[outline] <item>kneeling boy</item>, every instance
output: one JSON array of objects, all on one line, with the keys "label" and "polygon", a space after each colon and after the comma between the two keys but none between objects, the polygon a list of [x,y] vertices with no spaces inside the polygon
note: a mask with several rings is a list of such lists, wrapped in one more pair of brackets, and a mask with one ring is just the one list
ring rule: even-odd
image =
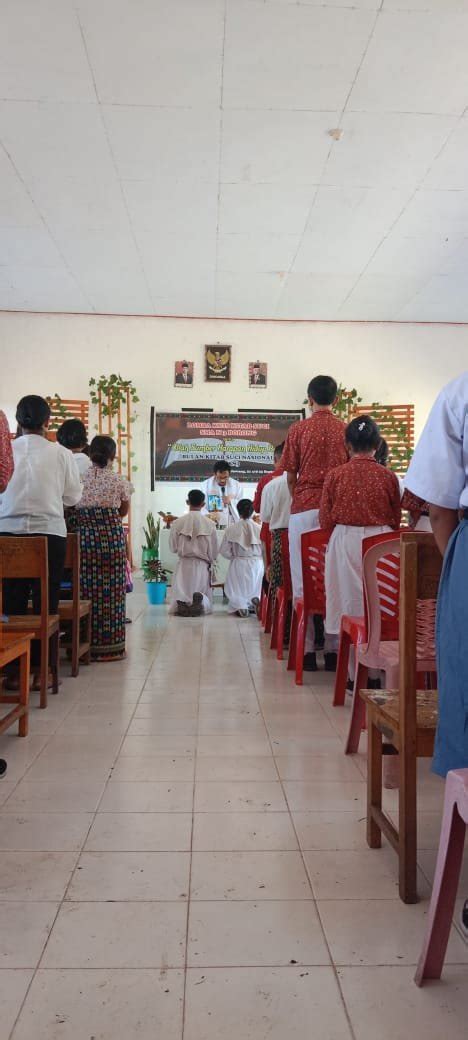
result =
[{"label": "kneeling boy", "polygon": [[218,545],[215,525],[208,517],[200,514],[205,502],[205,494],[199,490],[191,490],[188,495],[187,502],[190,511],[179,518],[171,525],[169,543],[170,550],[179,556],[179,561],[174,572],[169,612],[183,616],[199,616],[206,612],[212,611],[211,567],[218,554]]}]

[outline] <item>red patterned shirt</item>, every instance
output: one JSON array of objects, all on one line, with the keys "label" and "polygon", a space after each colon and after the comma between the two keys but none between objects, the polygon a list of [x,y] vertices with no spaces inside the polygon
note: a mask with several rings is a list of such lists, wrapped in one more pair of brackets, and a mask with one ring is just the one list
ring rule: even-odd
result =
[{"label": "red patterned shirt", "polygon": [[5,490],[13,474],[14,468],[13,454],[8,423],[3,411],[0,411],[0,493]]},{"label": "red patterned shirt", "polygon": [[345,442],[345,424],[330,411],[324,409],[316,412],[307,420],[298,422],[291,427],[288,433],[282,459],[283,466],[286,471],[297,475],[297,481],[292,499],[291,514],[319,508],[324,481],[329,471],[346,463],[348,458]]},{"label": "red patterned shirt", "polygon": [[328,474],[324,485],[319,517],[320,527],[327,530],[339,525],[345,525],[362,527],[369,526],[388,526],[395,530],[400,526],[401,509],[399,484],[396,475],[370,458],[363,456],[353,456],[347,464],[340,466]]},{"label": "red patterned shirt", "polygon": [[418,496],[412,493],[409,489],[405,488],[401,502],[402,509],[407,510],[410,516],[410,527],[416,527],[421,517],[422,516],[429,516],[429,503],[424,501]]}]

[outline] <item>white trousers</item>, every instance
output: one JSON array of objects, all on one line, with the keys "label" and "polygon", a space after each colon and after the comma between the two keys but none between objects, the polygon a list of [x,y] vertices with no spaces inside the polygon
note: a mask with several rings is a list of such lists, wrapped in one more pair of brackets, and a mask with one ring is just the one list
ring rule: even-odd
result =
[{"label": "white trousers", "polygon": [[294,602],[303,595],[302,561],[301,550],[301,538],[303,533],[314,530],[319,529],[319,509],[314,509],[290,515],[289,524],[289,544],[291,576]]}]

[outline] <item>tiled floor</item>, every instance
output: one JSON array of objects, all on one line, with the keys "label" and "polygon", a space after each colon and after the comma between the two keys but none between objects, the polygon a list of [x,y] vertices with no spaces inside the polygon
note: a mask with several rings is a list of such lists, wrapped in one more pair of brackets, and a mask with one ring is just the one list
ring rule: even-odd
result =
[{"label": "tiled floor", "polygon": [[[32,710],[30,738],[20,741],[12,731],[0,739],[0,754],[8,758],[8,777],[0,783],[0,1040],[113,1040],[134,1036],[144,1040],[403,1040],[466,1040],[468,1014],[468,948],[454,928],[442,982],[418,991],[412,979],[421,944],[437,841],[443,786],[422,762],[420,784],[420,904],[405,908],[397,898],[396,857],[388,846],[373,852],[365,844],[365,754],[346,759],[341,750],[349,709],[332,709],[330,675],[308,675],[301,690],[272,655],[255,619],[236,621],[220,610],[206,620],[168,619],[163,608],[144,609],[144,598],[138,591],[128,601],[134,615],[127,662],[82,668],[79,679],[67,678],[46,712]],[[395,792],[387,794],[389,807],[397,809]],[[460,894],[468,894],[467,869]]]}]

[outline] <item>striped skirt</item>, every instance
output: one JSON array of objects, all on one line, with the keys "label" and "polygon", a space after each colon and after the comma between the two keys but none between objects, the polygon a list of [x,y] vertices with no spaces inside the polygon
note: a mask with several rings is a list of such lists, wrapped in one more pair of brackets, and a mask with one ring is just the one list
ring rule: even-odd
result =
[{"label": "striped skirt", "polygon": [[82,597],[92,601],[92,621],[91,656],[93,660],[107,661],[122,659],[125,655],[126,542],[121,519],[117,509],[96,507],[76,510],[69,519],[69,528],[80,532],[81,588]]}]

